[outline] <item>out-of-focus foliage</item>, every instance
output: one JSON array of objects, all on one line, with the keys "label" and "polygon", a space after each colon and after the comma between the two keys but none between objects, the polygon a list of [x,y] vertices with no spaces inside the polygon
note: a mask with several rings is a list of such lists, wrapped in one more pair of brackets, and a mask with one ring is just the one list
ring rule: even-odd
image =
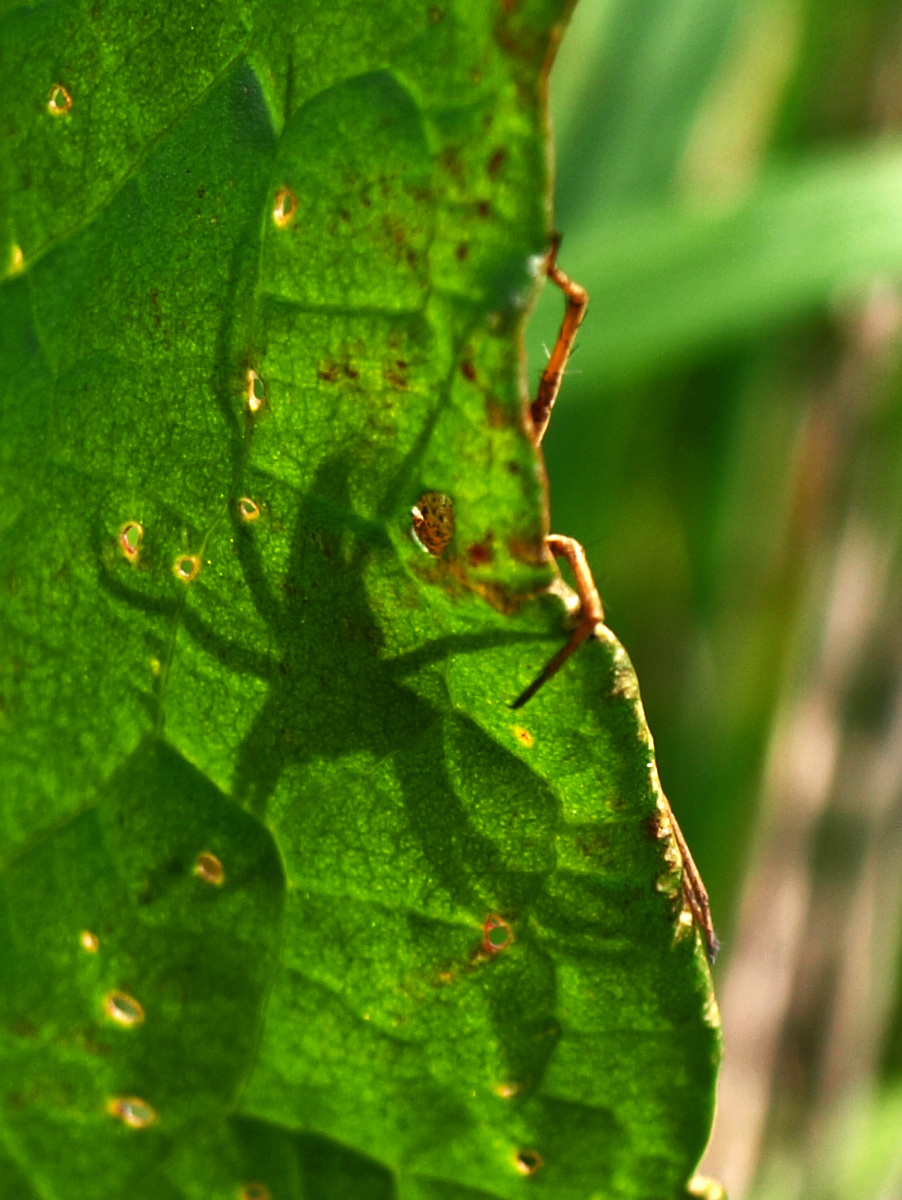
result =
[{"label": "out-of-focus foliage", "polygon": [[[591,292],[580,348],[547,440],[554,528],[585,542],[613,626],[637,662],[664,781],[708,884],[724,942],[726,1081],[710,1170],[723,1172],[730,1196],[873,1198],[899,1186],[898,1089],[902,1076],[902,1001],[895,999],[902,889],[899,691],[902,638],[898,560],[902,435],[896,352],[902,317],[902,6],[895,0],[583,0],[552,84],[558,167],[556,222],[564,237],[560,263]],[[531,370],[537,373],[557,315],[545,296],[531,331]],[[754,1115],[730,1097],[763,1096]]]}]

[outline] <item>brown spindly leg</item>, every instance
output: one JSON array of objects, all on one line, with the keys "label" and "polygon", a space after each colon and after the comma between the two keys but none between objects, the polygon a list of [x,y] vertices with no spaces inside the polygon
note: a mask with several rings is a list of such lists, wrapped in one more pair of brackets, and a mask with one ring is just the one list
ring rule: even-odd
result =
[{"label": "brown spindly leg", "polygon": [[[537,448],[542,442],[576,336],[588,303],[588,293],[557,267],[556,259],[560,239],[555,236],[547,260],[547,275],[564,293],[567,302],[561,329],[540,381],[537,396],[531,407],[534,440]],[[549,535],[546,541],[552,555],[566,559],[572,570],[580,603],[578,621],[569,640],[511,706],[515,710],[527,703],[597,629],[604,621],[603,605],[582,546],[574,539],[560,535]],[[703,936],[709,961],[713,963],[720,947],[711,918],[708,894],[675,816],[665,796],[664,801],[682,862],[682,889],[686,904]]]},{"label": "brown spindly leg", "polygon": [[685,901],[703,935],[708,961],[713,964],[721,947],[715,931],[711,914],[708,893],[673,811],[665,795],[663,798],[667,808],[672,830],[682,859],[682,888]]},{"label": "brown spindly leg", "polygon": [[547,275],[564,293],[567,303],[560,331],[541,378],[536,398],[531,407],[533,430],[536,446],[541,443],[548,425],[553,407],[559,391],[567,362],[572,350],[577,331],[584,317],[588,301],[588,294],[585,289],[571,280],[557,265],[556,261],[560,238],[555,234],[548,256],[546,267]]},{"label": "brown spindly leg", "polygon": [[580,602],[578,622],[568,642],[547,664],[537,677],[513,703],[511,707],[516,709],[527,703],[546,682],[553,677],[570,656],[593,634],[598,624],[604,621],[603,606],[582,546],[574,539],[560,535],[549,535],[545,541],[553,555],[567,559],[573,573]]}]

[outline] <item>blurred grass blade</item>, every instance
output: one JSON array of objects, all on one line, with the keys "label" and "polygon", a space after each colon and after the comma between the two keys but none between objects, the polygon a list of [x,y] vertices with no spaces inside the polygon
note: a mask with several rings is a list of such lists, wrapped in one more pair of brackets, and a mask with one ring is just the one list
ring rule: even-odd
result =
[{"label": "blurred grass blade", "polygon": [[570,273],[588,288],[593,306],[581,333],[579,369],[599,386],[645,376],[713,346],[752,335],[794,316],[825,306],[845,291],[862,290],[877,276],[902,274],[902,147],[892,144],[767,171],[750,196],[726,211],[695,211],[675,201],[567,231],[561,258]]}]

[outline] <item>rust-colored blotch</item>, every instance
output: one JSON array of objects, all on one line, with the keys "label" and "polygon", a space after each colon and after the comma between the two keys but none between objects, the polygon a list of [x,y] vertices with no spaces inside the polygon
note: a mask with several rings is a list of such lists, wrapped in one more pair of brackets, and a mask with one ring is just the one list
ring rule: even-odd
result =
[{"label": "rust-colored blotch", "polygon": [[489,954],[496,954],[505,949],[513,942],[513,934],[510,924],[497,914],[490,914],[484,923],[483,928],[482,949]]},{"label": "rust-colored blotch", "polygon": [[84,950],[90,953],[96,953],[99,949],[99,940],[95,934],[87,930],[83,930],[79,936],[79,943]]},{"label": "rust-colored blotch", "polygon": [[176,576],[181,582],[188,583],[192,582],[199,574],[201,565],[200,560],[196,555],[181,555],[176,560],[173,569]]},{"label": "rust-colored blotch", "polygon": [[206,882],[219,887],[224,881],[225,875],[223,864],[217,856],[208,852],[202,852],[195,861],[194,874],[199,878]]},{"label": "rust-colored blotch", "polygon": [[144,529],[138,521],[128,521],[120,530],[118,537],[118,544],[128,562],[135,563],[138,559],[144,535]]},{"label": "rust-colored blotch", "polygon": [[530,1176],[535,1175],[544,1164],[544,1160],[538,1152],[533,1150],[522,1150],[517,1152],[515,1159],[515,1163],[518,1171],[525,1176]]},{"label": "rust-colored blotch", "polygon": [[126,993],[119,991],[111,991],[104,998],[103,1005],[104,1011],[111,1020],[126,1027],[134,1026],[143,1022],[145,1015],[142,1005],[134,998]]},{"label": "rust-colored blotch", "polygon": [[240,1200],[271,1200],[271,1193],[269,1189],[265,1184],[258,1182],[252,1182],[244,1185],[241,1190],[240,1195]]},{"label": "rust-colored blotch", "polygon": [[439,557],[449,545],[454,535],[455,521],[453,501],[443,493],[430,491],[423,493],[411,510],[413,532],[420,545],[432,556]]},{"label": "rust-colored blotch", "polygon": [[65,115],[71,110],[72,104],[72,97],[66,88],[60,84],[55,84],[51,89],[47,106],[49,113],[53,116],[57,117]]},{"label": "rust-colored blotch", "polygon": [[273,220],[278,229],[284,228],[292,221],[297,209],[297,200],[292,190],[284,186],[276,194],[273,207]]},{"label": "rust-colored blotch", "polygon": [[140,1097],[131,1097],[115,1097],[110,1100],[107,1106],[107,1110],[110,1115],[121,1121],[128,1127],[137,1129],[146,1128],[158,1119],[156,1111]]}]

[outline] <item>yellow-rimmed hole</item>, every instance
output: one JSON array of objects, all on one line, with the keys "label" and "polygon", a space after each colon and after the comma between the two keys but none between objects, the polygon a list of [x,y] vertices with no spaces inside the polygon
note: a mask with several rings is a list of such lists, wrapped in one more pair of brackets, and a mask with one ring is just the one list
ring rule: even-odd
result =
[{"label": "yellow-rimmed hole", "polygon": [[140,1097],[131,1097],[114,1097],[108,1102],[107,1109],[108,1113],[129,1127],[137,1129],[144,1128],[154,1123],[158,1119],[156,1111]]},{"label": "yellow-rimmed hole", "polygon": [[533,1150],[522,1150],[517,1152],[515,1159],[516,1168],[523,1176],[534,1176],[543,1165],[544,1161],[539,1153]]},{"label": "yellow-rimmed hole", "polygon": [[199,574],[201,565],[200,560],[196,555],[181,555],[176,560],[173,567],[173,570],[176,576],[181,582],[188,583],[192,582]]},{"label": "yellow-rimmed hole", "polygon": [[513,932],[509,923],[500,916],[493,913],[484,921],[482,947],[487,953],[494,954],[506,949],[513,941]]},{"label": "yellow-rimmed hole", "polygon": [[247,375],[247,405],[251,414],[257,414],[263,406],[266,394],[264,383],[255,370],[249,369]]},{"label": "yellow-rimmed hole", "polygon": [[217,856],[209,852],[203,852],[197,856],[194,868],[194,875],[206,882],[219,887],[224,881],[225,875],[223,864]]},{"label": "yellow-rimmed hole", "polygon": [[60,84],[55,84],[51,89],[47,106],[49,113],[53,116],[58,117],[66,114],[71,110],[72,104],[72,97],[66,88]]},{"label": "yellow-rimmed hole", "polygon": [[273,207],[273,220],[278,229],[284,228],[291,222],[297,209],[297,200],[292,190],[284,186],[276,194]]},{"label": "yellow-rimmed hole", "polygon": [[144,535],[143,527],[137,521],[128,521],[121,529],[118,536],[118,543],[124,555],[128,561],[133,563],[137,561]]},{"label": "yellow-rimmed hole", "polygon": [[128,1027],[134,1026],[143,1022],[145,1014],[142,1005],[135,999],[126,993],[119,991],[112,991],[104,997],[103,1006],[105,1014],[113,1021],[121,1025]]}]

